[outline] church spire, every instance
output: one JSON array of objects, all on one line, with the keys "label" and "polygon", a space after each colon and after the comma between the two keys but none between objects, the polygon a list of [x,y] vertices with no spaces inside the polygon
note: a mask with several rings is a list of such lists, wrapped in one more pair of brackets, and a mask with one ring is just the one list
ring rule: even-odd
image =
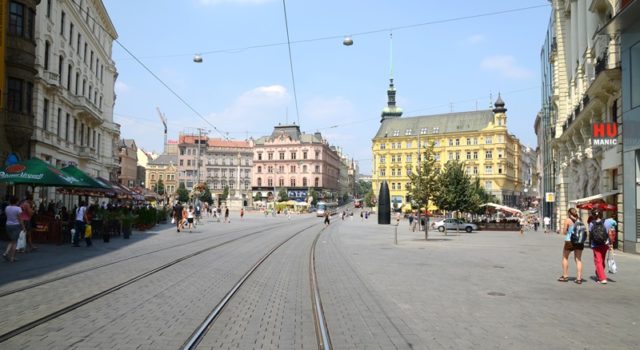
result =
[{"label": "church spire", "polygon": [[388,98],[387,107],[384,108],[381,114],[381,122],[387,119],[401,117],[402,113],[402,109],[396,106],[396,92],[393,81],[393,54],[392,37],[392,33],[390,33],[390,80],[389,87],[387,91]]}]

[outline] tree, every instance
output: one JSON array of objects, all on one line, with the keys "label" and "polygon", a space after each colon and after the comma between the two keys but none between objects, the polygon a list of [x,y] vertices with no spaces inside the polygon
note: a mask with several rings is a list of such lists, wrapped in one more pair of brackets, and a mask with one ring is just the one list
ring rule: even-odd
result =
[{"label": "tree", "polygon": [[480,207],[480,205],[491,202],[495,202],[495,196],[489,193],[481,186],[479,178],[476,177],[472,182],[471,186],[472,190],[472,207],[469,211],[475,214],[480,214],[484,213],[485,209],[486,208]]},{"label": "tree", "polygon": [[[412,199],[417,204],[419,212],[423,206],[427,210],[430,202],[434,196],[438,185],[438,167],[437,167],[433,150],[434,144],[429,147],[425,147],[424,151],[418,165],[420,167],[418,172],[409,175],[410,181],[408,192]],[[428,225],[425,225],[425,240],[428,239]]]},{"label": "tree", "polygon": [[318,200],[318,194],[316,190],[312,188],[311,187],[308,191],[308,197],[311,197],[312,199],[312,200],[311,204],[315,206],[317,204]]},{"label": "tree", "polygon": [[205,186],[200,196],[200,200],[209,204],[210,206],[213,202],[213,200],[212,195],[208,186]]},{"label": "tree", "polygon": [[356,196],[357,198],[361,198],[365,195],[371,190],[372,186],[373,185],[369,182],[361,180],[359,180],[357,184],[357,192]]},{"label": "tree", "polygon": [[368,192],[366,194],[364,199],[366,207],[374,207],[375,203],[375,199],[376,197],[374,193],[372,188],[370,188]]},{"label": "tree", "polygon": [[261,201],[262,200],[262,196],[261,192],[257,192],[255,196],[254,197],[254,201],[257,202]]},{"label": "tree", "polygon": [[459,161],[448,161],[444,169],[438,177],[437,185],[439,190],[434,193],[434,203],[441,209],[456,212],[456,219],[459,212],[467,212],[473,209],[474,194],[471,184],[470,177],[464,172],[464,164]]},{"label": "tree", "polygon": [[186,185],[182,182],[181,182],[176,192],[179,201],[183,203],[187,203],[189,200],[189,193],[185,186]]},{"label": "tree", "polygon": [[289,199],[287,191],[285,188],[281,188],[278,193],[279,201],[281,202],[288,201]]},{"label": "tree", "polygon": [[162,179],[159,179],[157,183],[156,184],[155,188],[155,192],[160,195],[164,195],[165,191],[165,187]]},{"label": "tree", "polygon": [[220,200],[226,200],[228,198],[229,194],[229,187],[227,186],[225,186],[221,195],[220,196]]}]

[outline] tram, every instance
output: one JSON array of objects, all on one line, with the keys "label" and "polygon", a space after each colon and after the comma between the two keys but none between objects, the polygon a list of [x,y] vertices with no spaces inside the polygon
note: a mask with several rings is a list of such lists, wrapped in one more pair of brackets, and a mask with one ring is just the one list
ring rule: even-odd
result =
[{"label": "tram", "polygon": [[338,204],[334,202],[326,202],[322,201],[317,203],[317,209],[316,213],[318,217],[323,217],[325,214],[325,212],[328,212],[330,216],[336,214],[337,210]]}]

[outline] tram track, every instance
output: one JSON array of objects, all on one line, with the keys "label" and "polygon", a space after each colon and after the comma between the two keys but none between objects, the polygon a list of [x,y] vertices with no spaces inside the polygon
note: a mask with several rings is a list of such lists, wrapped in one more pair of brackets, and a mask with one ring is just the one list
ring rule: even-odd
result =
[{"label": "tram track", "polygon": [[[288,224],[278,224],[231,239],[199,250],[176,259],[140,274],[137,275],[125,281],[68,305],[48,314],[26,323],[0,335],[0,343],[4,342],[28,331],[34,328],[47,323],[70,312],[104,297],[144,279],[167,269],[183,261],[245,238],[276,229]],[[22,288],[23,291],[67,278],[72,276],[116,263],[107,263],[102,266],[91,268],[74,273],[62,276],[38,283],[34,284],[29,288]],[[177,246],[172,246],[158,251],[174,248]],[[13,291],[12,293],[6,294],[4,296],[17,293],[19,291]],[[133,257],[120,260],[119,262],[132,259]],[[147,255],[154,252],[148,252],[139,256]],[[237,233],[238,231],[228,233],[228,234]],[[195,243],[194,241],[185,244]],[[211,236],[206,239],[211,239]]]},{"label": "tram track", "polygon": [[[256,228],[254,227],[233,231],[214,236],[210,236],[195,240],[173,245],[120,259],[106,263],[97,265],[74,271],[23,286],[3,291],[0,291],[0,298],[42,286],[76,276],[103,268],[154,254],[163,252],[206,241],[219,238],[230,235],[235,234],[249,230],[253,230]],[[238,237],[242,238],[276,228],[288,225],[287,223],[278,223],[262,230]],[[236,239],[226,242],[229,243],[236,240]]]},{"label": "tram track", "polygon": [[[264,262],[268,260],[275,252],[295,237],[312,228],[319,225],[317,223],[301,229],[274,246],[253,265],[247,271],[231,288],[180,348],[182,350],[189,350],[196,349],[200,343],[205,337],[225,308],[244,284]],[[309,278],[311,290],[312,307],[318,343],[318,349],[327,350],[332,349],[328,330],[324,316],[315,270],[315,246],[320,236],[325,230],[323,226],[318,232],[312,243],[309,255]]]}]

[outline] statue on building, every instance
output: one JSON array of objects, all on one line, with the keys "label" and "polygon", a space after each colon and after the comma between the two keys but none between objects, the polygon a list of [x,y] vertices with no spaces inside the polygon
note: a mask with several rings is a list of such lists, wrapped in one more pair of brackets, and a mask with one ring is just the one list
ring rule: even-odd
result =
[{"label": "statue on building", "polygon": [[595,195],[601,192],[600,182],[601,176],[601,168],[596,159],[590,158],[586,158],[584,162],[585,173],[587,178],[587,191],[589,196]]}]

